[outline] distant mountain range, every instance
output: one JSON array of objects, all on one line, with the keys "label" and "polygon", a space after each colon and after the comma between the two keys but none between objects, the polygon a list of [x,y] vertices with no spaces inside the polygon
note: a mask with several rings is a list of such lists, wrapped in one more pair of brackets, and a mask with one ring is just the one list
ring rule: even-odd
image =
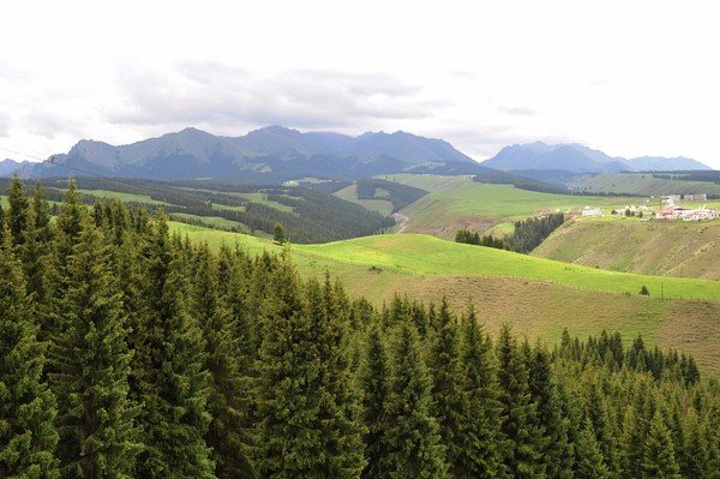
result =
[{"label": "distant mountain range", "polygon": [[600,173],[630,171],[670,171],[693,170],[710,170],[711,168],[695,160],[683,157],[668,158],[662,157],[643,157],[627,159],[620,157],[610,157],[601,151],[592,149],[578,144],[561,144],[551,145],[541,142],[536,142],[527,144],[517,144],[503,148],[498,154],[482,163],[483,166],[508,171],[533,170],[551,170],[578,173]]},{"label": "distant mountain range", "polygon": [[404,172],[446,174],[487,174],[488,168],[513,172],[535,179],[566,185],[565,179],[576,174],[631,171],[649,171],[710,170],[706,165],[688,158],[645,157],[628,159],[609,156],[602,152],[577,144],[551,145],[539,142],[505,147],[494,157],[479,164],[444,140],[421,137],[400,131],[394,133],[370,132],[355,137],[329,132],[302,132],[280,126],[268,126],[239,137],[220,137],[192,128],[127,145],[117,146],[95,140],[81,140],[66,154],[54,154],[51,162],[39,163],[8,160],[0,162],[0,177],[8,177],[17,171],[24,178],[34,178],[97,175],[158,180],[219,179],[226,182],[270,184],[307,177],[315,177],[353,181],[363,177]]},{"label": "distant mountain range", "polygon": [[369,133],[354,137],[333,133],[305,133],[279,126],[270,126],[253,131],[242,137],[220,137],[192,128],[127,145],[115,146],[99,141],[81,140],[66,154],[53,155],[52,163],[18,163],[8,160],[0,163],[0,176],[9,176],[16,170],[24,177],[42,177],[93,174],[116,177],[168,180],[203,178],[221,178],[225,180],[249,183],[271,183],[305,177],[317,177],[347,180],[353,180],[370,175],[397,173],[417,168],[444,167],[448,165],[466,165],[472,172],[479,167],[477,163],[443,140],[426,138],[399,131],[391,134],[383,132]]}]

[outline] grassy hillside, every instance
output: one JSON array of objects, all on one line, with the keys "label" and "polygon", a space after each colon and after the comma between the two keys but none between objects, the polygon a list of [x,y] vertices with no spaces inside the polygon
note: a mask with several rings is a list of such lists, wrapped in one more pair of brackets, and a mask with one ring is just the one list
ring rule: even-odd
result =
[{"label": "grassy hillside", "polygon": [[652,174],[646,173],[608,173],[585,179],[580,185],[587,191],[592,192],[627,193],[650,196],[657,195],[693,193],[720,194],[720,185],[710,182],[660,179],[654,178]]},{"label": "grassy hillside", "polygon": [[518,189],[508,185],[486,184],[474,182],[470,177],[427,175],[386,175],[381,178],[428,190],[431,193],[400,211],[411,219],[404,231],[431,234],[444,238],[452,238],[458,228],[466,227],[479,231],[483,231],[499,223],[524,219],[533,215],[559,211],[577,210],[587,205],[604,208],[608,211],[628,204],[629,199],[612,197],[590,197],[542,193]]},{"label": "grassy hillside", "polygon": [[604,220],[578,218],[566,223],[552,234],[545,242],[531,254],[535,256],[611,270],[645,274],[703,278],[720,280],[720,256],[716,253],[720,243],[720,222],[693,223],[654,221],[635,221],[622,219]]},{"label": "grassy hillside", "polygon": [[[720,353],[716,346],[720,340],[720,288],[712,281],[647,276],[605,271],[497,250],[447,242],[430,236],[410,234],[376,236],[321,245],[291,245],[291,253],[301,273],[306,276],[321,276],[326,270],[343,281],[352,296],[364,296],[378,306],[397,294],[407,294],[422,300],[437,300],[447,297],[454,309],[460,310],[470,302],[474,303],[481,319],[495,332],[503,322],[510,322],[516,330],[533,338],[540,338],[552,342],[558,340],[564,326],[577,335],[598,334],[602,329],[621,330],[628,341],[640,333],[651,343],[680,348],[693,353],[704,368],[720,373]],[[194,240],[204,240],[215,246],[237,242],[251,254],[267,250],[279,252],[281,248],[263,239],[174,223],[171,229],[187,234]],[[637,295],[643,284],[651,290],[651,297]],[[662,282],[666,294],[663,301],[659,296]]]},{"label": "grassy hillside", "polygon": [[336,192],[335,196],[360,205],[372,211],[376,211],[385,216],[392,214],[393,206],[390,200],[384,199],[359,199],[357,193],[357,184],[353,184]]}]

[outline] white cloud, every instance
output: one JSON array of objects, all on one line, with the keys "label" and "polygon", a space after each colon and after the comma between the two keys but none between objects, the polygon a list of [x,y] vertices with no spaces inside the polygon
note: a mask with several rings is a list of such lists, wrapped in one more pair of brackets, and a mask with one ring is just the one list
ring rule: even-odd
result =
[{"label": "white cloud", "polygon": [[592,4],[567,0],[433,3],[371,0],[355,4],[317,0],[231,3],[214,0],[198,3],[130,0],[111,4],[73,0],[63,2],[35,1],[8,3],[0,21],[0,44],[8,46],[0,54],[0,131],[14,146],[64,152],[81,136],[122,144],[191,125],[219,134],[238,134],[272,122],[302,129],[333,129],[351,133],[380,129],[399,129],[446,139],[477,159],[492,155],[505,144],[521,141],[566,139],[602,149],[612,155],[687,155],[720,168],[720,148],[715,140],[716,111],[720,110],[720,74],[714,62],[720,38],[712,4],[609,0]]},{"label": "white cloud", "polygon": [[137,70],[124,71],[119,80],[119,102],[105,110],[106,119],[112,123],[135,125],[172,125],[180,123],[210,125],[224,130],[244,124],[258,125],[277,124],[301,128],[343,128],[371,124],[376,120],[420,119],[431,115],[435,108],[444,105],[443,101],[423,98],[422,89],[416,85],[408,84],[390,75],[378,73],[347,73],[329,70],[294,70],[268,74],[253,73],[218,63],[196,62],[184,62],[168,72]]}]

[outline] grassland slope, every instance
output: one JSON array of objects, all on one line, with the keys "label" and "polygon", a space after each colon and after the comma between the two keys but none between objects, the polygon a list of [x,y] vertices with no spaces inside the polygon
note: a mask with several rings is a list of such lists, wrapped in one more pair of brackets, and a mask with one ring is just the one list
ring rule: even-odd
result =
[{"label": "grassland slope", "polygon": [[531,216],[559,211],[579,210],[584,206],[589,205],[610,210],[628,204],[628,199],[620,197],[590,197],[541,193],[519,189],[509,185],[489,184],[474,182],[471,177],[462,176],[422,175],[401,174],[384,176],[381,178],[426,190],[429,194],[400,211],[410,218],[405,232],[426,233],[447,239],[452,238],[458,228],[468,228],[481,232],[501,223],[525,219]]},{"label": "grassland slope", "polygon": [[534,256],[611,270],[652,275],[662,275],[720,280],[720,257],[717,253],[720,242],[720,221],[698,223],[655,221],[639,221],[631,219],[599,220],[584,218],[577,218],[567,222],[558,229],[533,252]]},{"label": "grassland slope", "polygon": [[591,193],[595,192],[618,193],[636,194],[650,196],[692,193],[720,194],[720,185],[707,181],[669,180],[655,177],[650,173],[607,173],[583,180],[581,184],[584,190]]},{"label": "grassland slope", "polygon": [[[677,348],[693,353],[702,367],[720,374],[720,352],[716,346],[720,338],[720,288],[712,281],[654,277],[605,271],[502,251],[444,241],[427,235],[405,234],[376,236],[320,245],[292,245],[289,250],[302,275],[319,277],[328,271],[343,282],[352,297],[364,296],[377,306],[392,299],[394,294],[406,294],[423,301],[438,301],[446,296],[454,310],[461,311],[469,302],[475,305],[479,317],[491,331],[497,331],[503,322],[508,322],[519,332],[533,339],[540,338],[551,343],[557,341],[564,327],[579,335],[597,334],[604,329],[621,331],[628,341],[640,334],[650,343]],[[194,241],[206,241],[212,246],[239,244],[251,255],[265,250],[279,252],[283,249],[268,240],[172,222],[172,230],[187,235]],[[651,297],[637,295],[642,285],[647,285],[651,292]],[[660,299],[661,282],[666,292],[665,299]]]}]

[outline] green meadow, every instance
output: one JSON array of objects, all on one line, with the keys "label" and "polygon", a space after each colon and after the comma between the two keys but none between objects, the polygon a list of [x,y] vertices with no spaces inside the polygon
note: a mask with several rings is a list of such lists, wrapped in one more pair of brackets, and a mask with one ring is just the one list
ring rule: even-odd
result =
[{"label": "green meadow", "polygon": [[[391,300],[394,294],[406,295],[424,301],[439,301],[446,297],[454,310],[461,311],[470,303],[474,304],[479,317],[492,332],[498,331],[502,323],[509,323],[521,334],[553,343],[559,339],[564,328],[582,337],[599,334],[603,329],[621,332],[628,342],[640,334],[650,343],[677,348],[693,353],[701,365],[714,373],[720,373],[720,351],[715,347],[720,338],[720,288],[715,281],[642,275],[608,271],[504,251],[444,241],[433,236],[416,234],[388,234],[317,245],[291,245],[287,247],[302,276],[319,277],[327,272],[342,281],[351,297],[364,296],[378,307]],[[219,231],[180,223],[171,223],[171,230],[188,236],[192,241],[205,241],[213,247],[237,244],[252,256],[265,251],[280,253],[285,249],[268,240],[246,235]],[[650,290],[650,296],[638,295],[643,284]]]},{"label": "green meadow", "polygon": [[[643,286],[647,286],[653,296],[678,299],[697,299],[720,300],[720,288],[716,282],[707,280],[640,275],[605,270],[529,256],[511,252],[450,242],[429,235],[411,234],[387,234],[316,245],[294,245],[290,247],[299,266],[315,262],[337,267],[358,266],[392,271],[410,276],[489,276],[543,281],[571,287],[631,294],[637,294]],[[265,249],[279,251],[280,247],[266,240],[250,236],[219,231],[177,223],[173,223],[173,230],[186,234],[193,240],[204,240],[215,247],[224,242],[231,245],[236,242],[253,254]]]},{"label": "green meadow", "polygon": [[598,207],[610,211],[638,201],[638,198],[578,196],[542,193],[524,190],[508,185],[478,183],[465,176],[454,176],[400,174],[384,176],[380,178],[424,189],[431,193],[400,211],[410,218],[406,231],[411,232],[424,232],[447,238],[452,236],[457,228],[467,226],[482,231],[498,223],[521,220],[534,215],[559,211],[579,210],[585,206]]},{"label": "green meadow", "polygon": [[359,199],[357,195],[357,185],[353,184],[334,193],[338,197],[353,202],[362,206],[369,210],[376,211],[385,216],[389,216],[392,212],[393,206],[389,200],[379,198],[373,199]]},{"label": "green meadow", "polygon": [[654,177],[649,173],[608,173],[585,179],[582,185],[592,191],[597,191],[627,193],[651,196],[686,193],[690,192],[714,194],[720,194],[720,185],[710,182],[679,180],[670,180]]},{"label": "green meadow", "polygon": [[77,191],[80,193],[93,196],[99,198],[117,199],[123,202],[131,202],[151,204],[162,205],[167,205],[168,203],[152,199],[149,195],[144,195],[104,190],[88,190],[78,189]]}]

